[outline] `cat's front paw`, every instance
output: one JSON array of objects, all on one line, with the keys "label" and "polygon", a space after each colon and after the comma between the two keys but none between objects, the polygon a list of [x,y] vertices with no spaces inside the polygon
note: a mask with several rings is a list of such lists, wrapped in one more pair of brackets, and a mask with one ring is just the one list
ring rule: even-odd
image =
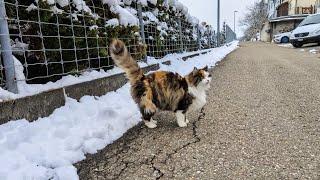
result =
[{"label": "cat's front paw", "polygon": [[181,127],[187,127],[188,126],[187,122],[182,121],[178,121],[178,126]]},{"label": "cat's front paw", "polygon": [[148,128],[153,129],[157,127],[157,123],[156,125],[155,121],[144,121],[145,124]]},{"label": "cat's front paw", "polygon": [[151,118],[151,120],[149,120],[155,124],[159,123]]},{"label": "cat's front paw", "polygon": [[187,119],[184,121],[188,124],[190,121]]}]

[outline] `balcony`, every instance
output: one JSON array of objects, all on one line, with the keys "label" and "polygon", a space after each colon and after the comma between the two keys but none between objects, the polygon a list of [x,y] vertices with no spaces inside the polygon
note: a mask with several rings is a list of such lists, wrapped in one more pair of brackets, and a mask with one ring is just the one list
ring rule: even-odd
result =
[{"label": "balcony", "polygon": [[277,12],[277,17],[286,16],[288,16],[289,8],[289,3],[288,2],[284,2],[286,3],[282,3],[279,7],[278,5]]},{"label": "balcony", "polygon": [[295,14],[314,14],[316,13],[316,9],[315,6],[310,5],[312,6],[308,7],[296,7],[295,10]]}]

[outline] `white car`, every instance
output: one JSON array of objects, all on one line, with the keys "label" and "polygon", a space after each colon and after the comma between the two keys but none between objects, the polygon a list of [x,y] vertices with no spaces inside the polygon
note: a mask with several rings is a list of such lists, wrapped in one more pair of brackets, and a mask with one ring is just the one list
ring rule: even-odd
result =
[{"label": "white car", "polygon": [[274,42],[279,43],[289,43],[290,39],[291,32],[287,32],[283,33],[275,35],[273,39],[274,39]]},{"label": "white car", "polygon": [[293,46],[298,48],[299,47],[303,46],[304,44],[313,43],[320,43],[320,14],[316,14],[308,16],[307,16],[299,25],[296,29],[293,30],[291,35],[290,38],[290,42]]}]

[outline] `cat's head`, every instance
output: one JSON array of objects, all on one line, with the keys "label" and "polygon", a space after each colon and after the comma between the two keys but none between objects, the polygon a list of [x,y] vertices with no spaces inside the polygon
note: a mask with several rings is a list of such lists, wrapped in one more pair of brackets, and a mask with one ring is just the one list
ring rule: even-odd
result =
[{"label": "cat's head", "polygon": [[195,67],[192,72],[188,75],[188,81],[192,87],[193,86],[199,88],[209,89],[210,88],[210,84],[212,79],[211,75],[208,70],[208,66],[205,67],[201,69],[198,69]]}]

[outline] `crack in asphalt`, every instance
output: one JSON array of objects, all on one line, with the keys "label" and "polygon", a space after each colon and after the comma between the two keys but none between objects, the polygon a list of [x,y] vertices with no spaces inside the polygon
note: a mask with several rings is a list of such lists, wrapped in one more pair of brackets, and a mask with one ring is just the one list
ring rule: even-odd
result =
[{"label": "crack in asphalt", "polygon": [[167,153],[167,158],[165,159],[163,163],[166,164],[167,164],[167,162],[172,156],[180,151],[185,148],[193,144],[200,142],[201,140],[197,133],[197,127],[198,129],[197,123],[205,117],[205,115],[204,108],[202,108],[200,112],[200,115],[199,115],[197,120],[192,123],[193,138],[194,140],[185,144],[181,147],[174,150],[172,153],[168,154]]},{"label": "crack in asphalt", "polygon": [[[164,174],[160,169],[155,166],[154,160],[156,159],[156,155],[153,155],[153,156],[150,162],[154,171],[154,174],[156,171],[157,175],[156,180],[161,179],[164,175]],[[156,154],[160,154],[161,153],[161,149],[160,151]]]},{"label": "crack in asphalt", "polygon": [[119,173],[114,176],[115,179],[119,179],[123,173],[124,173],[127,168],[128,168],[129,164],[131,164],[131,162],[125,162],[124,165],[123,169],[122,167]]},{"label": "crack in asphalt", "polygon": [[[114,179],[119,179],[125,173],[127,168],[133,164],[138,164],[143,165],[141,164],[151,165],[154,175],[157,180],[162,178],[165,174],[160,168],[156,166],[156,162],[155,162],[158,156],[163,152],[161,149],[150,158],[149,158],[145,161],[137,163],[138,162],[129,162],[123,161],[123,160],[119,154],[127,153],[132,148],[130,145],[131,140],[135,139],[136,138],[140,135],[141,135],[141,131],[138,133],[134,133],[129,140],[123,142],[119,149],[118,149],[112,154],[108,157],[106,157],[107,162],[108,161],[115,158],[115,163],[120,164],[116,167],[121,167],[119,173],[115,173],[113,176]],[[200,142],[201,140],[197,133],[197,129],[198,127],[197,123],[205,117],[204,108],[202,108],[198,117],[193,123],[192,121],[192,132],[193,140],[185,144],[178,148],[174,149],[171,153],[167,154],[166,155],[165,160],[159,163],[166,164],[167,164],[167,162],[172,156],[180,151],[185,148],[193,144]],[[82,170],[82,166],[78,166],[78,171],[77,169],[78,175]],[[169,170],[172,171],[174,170]]]},{"label": "crack in asphalt", "polygon": [[[201,140],[197,133],[197,128],[198,128],[197,124],[200,120],[204,119],[205,115],[204,108],[202,108],[199,115],[197,120],[192,123],[193,138],[194,140],[185,144],[181,147],[176,149],[171,153],[166,155],[166,157],[164,161],[160,163],[167,164],[168,159],[172,158],[172,156],[180,151],[185,148],[193,144],[200,142]],[[161,150],[154,155],[153,156],[150,162],[154,171],[155,172],[159,173],[159,176],[157,176],[157,180],[162,178],[165,174],[160,169],[156,167],[154,161],[156,158],[161,152]]]}]

